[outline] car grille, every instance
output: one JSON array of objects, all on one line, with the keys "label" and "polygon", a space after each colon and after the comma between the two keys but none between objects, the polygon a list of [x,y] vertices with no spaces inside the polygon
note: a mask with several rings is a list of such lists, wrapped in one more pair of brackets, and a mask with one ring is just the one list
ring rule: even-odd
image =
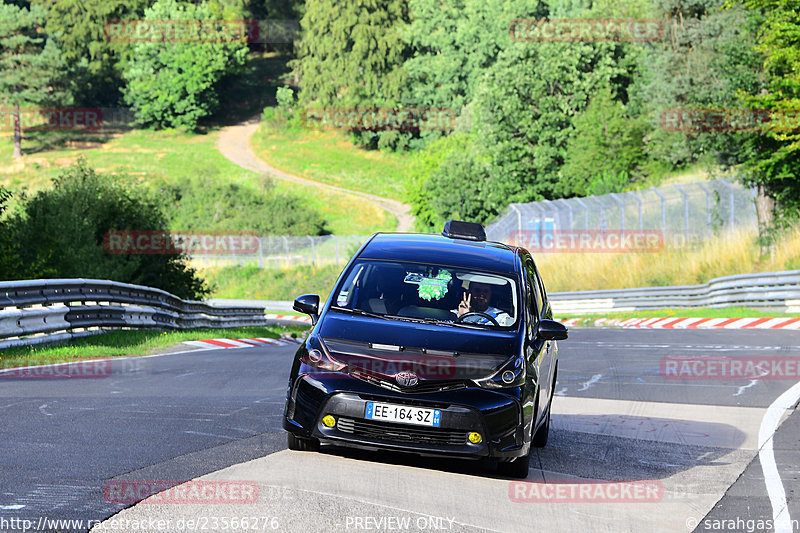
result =
[{"label": "car grille", "polygon": [[402,387],[392,381],[384,380],[374,377],[362,372],[351,371],[351,376],[374,385],[390,390],[407,394],[414,394],[456,390],[466,388],[466,384],[462,381],[425,381],[419,382],[415,387]]},{"label": "car grille", "polygon": [[337,425],[339,431],[357,436],[375,440],[421,444],[446,445],[466,445],[467,432],[463,431],[402,425],[368,420],[360,420],[348,418],[339,418]]}]

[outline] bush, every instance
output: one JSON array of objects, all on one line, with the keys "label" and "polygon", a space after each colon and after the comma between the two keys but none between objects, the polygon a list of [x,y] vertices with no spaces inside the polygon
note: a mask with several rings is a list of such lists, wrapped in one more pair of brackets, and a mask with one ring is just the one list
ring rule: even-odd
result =
[{"label": "bush", "polygon": [[170,228],[177,231],[249,231],[260,235],[286,235],[299,236],[328,234],[324,220],[319,212],[304,205],[299,197],[277,192],[272,181],[265,178],[260,190],[253,186],[234,183],[211,182],[202,178],[185,179],[163,184],[161,188],[164,193],[164,205],[169,208],[170,217],[169,224]]},{"label": "bush", "polygon": [[156,200],[150,197],[141,189],[128,186],[122,177],[98,174],[81,159],[77,164],[67,168],[53,181],[53,188],[40,191],[24,203],[20,212],[7,221],[19,247],[20,267],[6,274],[9,279],[64,278],[97,278],[161,288],[182,298],[201,298],[209,293],[204,281],[197,276],[195,270],[186,265],[184,255],[147,255],[107,254],[103,246],[104,235],[111,230],[167,230],[167,221]]}]

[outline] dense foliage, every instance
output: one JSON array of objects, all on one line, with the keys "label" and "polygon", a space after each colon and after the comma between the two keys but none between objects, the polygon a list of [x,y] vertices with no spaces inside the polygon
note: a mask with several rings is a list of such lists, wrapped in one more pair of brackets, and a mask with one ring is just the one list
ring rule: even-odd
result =
[{"label": "dense foliage", "polygon": [[[696,167],[715,172],[730,171],[760,189],[759,214],[767,225],[775,208],[782,225],[800,216],[800,139],[796,127],[774,121],[781,113],[796,114],[800,105],[800,20],[796,0],[357,0],[291,0],[200,0],[33,0],[29,2],[0,0],[0,105],[40,105],[56,101],[99,106],[126,102],[135,108],[142,125],[193,128],[220,107],[221,91],[242,74],[248,50],[269,49],[255,43],[115,43],[108,40],[107,23],[125,19],[294,20],[302,30],[293,50],[293,89],[263,86],[277,104],[263,115],[275,127],[297,128],[307,107],[448,109],[457,119],[450,129],[411,131],[353,131],[353,139],[363,147],[412,151],[414,161],[409,198],[422,228],[452,216],[487,222],[511,202],[605,193],[658,184],[668,174]],[[522,39],[513,31],[515,19],[655,19],[661,21],[662,36],[643,42],[606,40],[561,42]],[[672,110],[739,108],[773,114],[767,131],[665,127],[663,114]],[[294,224],[292,216],[270,228],[308,227],[311,234],[324,231],[314,216]],[[228,190],[217,192],[221,199],[238,195]]]},{"label": "dense foliage", "polygon": [[[0,263],[0,279],[81,278],[105,279],[160,288],[183,298],[200,298],[208,293],[206,285],[187,264],[183,255],[157,254],[140,255],[108,253],[104,247],[104,236],[111,230],[166,230],[169,224],[159,201],[138,187],[129,186],[124,178],[99,174],[82,161],[62,172],[53,182],[53,187],[38,192],[23,202],[19,210],[2,221],[2,238],[19,244],[15,248],[4,249],[3,259]],[[5,193],[0,192],[0,204]]]}]

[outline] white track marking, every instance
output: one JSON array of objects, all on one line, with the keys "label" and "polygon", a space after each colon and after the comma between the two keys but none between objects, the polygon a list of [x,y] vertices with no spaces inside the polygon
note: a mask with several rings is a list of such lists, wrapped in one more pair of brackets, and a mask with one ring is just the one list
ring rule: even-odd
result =
[{"label": "white track marking", "polygon": [[45,412],[45,408],[49,407],[48,406],[48,404],[44,404],[39,407],[39,409],[40,413],[46,416],[53,416],[51,413]]},{"label": "white track marking", "polygon": [[591,386],[597,382],[602,378],[602,374],[596,374],[592,376],[592,378],[587,381],[583,383],[580,389],[577,390],[582,391],[588,390]]},{"label": "white track marking", "polygon": [[792,524],[788,509],[785,491],[775,460],[773,448],[773,437],[779,425],[786,410],[793,408],[800,398],[800,382],[798,382],[774,401],[769,407],[762,420],[759,432],[759,457],[769,498],[772,506],[775,533],[792,533]]}]

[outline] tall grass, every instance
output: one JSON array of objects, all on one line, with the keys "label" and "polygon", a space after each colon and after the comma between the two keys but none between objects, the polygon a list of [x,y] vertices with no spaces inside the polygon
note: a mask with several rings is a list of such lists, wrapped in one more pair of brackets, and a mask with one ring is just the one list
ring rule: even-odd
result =
[{"label": "tall grass", "polygon": [[537,254],[535,258],[549,292],[702,284],[716,277],[745,273],[800,269],[800,228],[795,228],[784,235],[769,255],[761,256],[755,230],[749,231],[738,231],[718,236],[694,247],[667,247],[659,252],[645,253],[549,253]]}]

